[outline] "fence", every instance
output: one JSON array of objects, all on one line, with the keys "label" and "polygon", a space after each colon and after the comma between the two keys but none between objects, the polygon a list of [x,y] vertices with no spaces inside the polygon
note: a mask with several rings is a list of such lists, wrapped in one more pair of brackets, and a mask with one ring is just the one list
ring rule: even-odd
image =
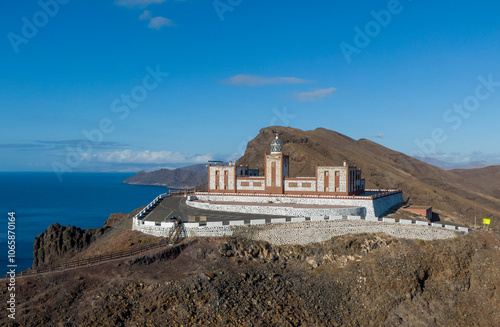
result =
[{"label": "fence", "polygon": [[[96,265],[118,259],[129,257],[168,245],[172,243],[172,238],[165,238],[160,241],[146,245],[128,249],[95,256],[90,256],[86,258],[68,261],[60,264],[48,266],[43,266],[21,272],[17,275],[21,277],[29,276],[51,272],[62,271],[79,268],[80,267],[86,267]],[[175,234],[173,234],[174,242],[176,241]]]},{"label": "fence", "polygon": [[372,200],[396,194],[402,193],[402,190],[391,190],[393,189],[384,190],[380,189],[376,190],[368,189],[364,191],[371,192],[379,192],[378,194],[366,196],[360,195],[349,195],[345,196],[337,195],[329,195],[313,194],[315,195],[307,194],[264,194],[252,192],[225,193],[219,192],[197,192],[194,190],[194,195],[219,196],[241,196],[264,197],[273,197],[296,198],[307,198],[330,199],[347,199],[368,200]]},{"label": "fence", "polygon": [[170,194],[169,193],[165,193],[159,195],[144,208],[132,218],[135,219],[139,219],[150,211],[164,198],[170,196]]}]

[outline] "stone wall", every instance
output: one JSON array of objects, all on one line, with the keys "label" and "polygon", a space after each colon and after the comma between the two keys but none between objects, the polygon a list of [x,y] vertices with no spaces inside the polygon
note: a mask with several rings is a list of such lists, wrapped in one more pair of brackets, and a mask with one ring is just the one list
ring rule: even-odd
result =
[{"label": "stone wall", "polygon": [[254,214],[256,214],[290,216],[306,216],[306,217],[322,215],[347,215],[366,216],[366,209],[363,207],[335,208],[317,208],[319,209],[311,208],[297,208],[282,206],[261,206],[255,205],[249,206],[234,204],[235,205],[221,204],[212,204],[207,202],[187,201],[186,203],[190,206],[201,209],[219,211]]},{"label": "stone wall", "polygon": [[456,237],[458,234],[456,231],[443,228],[400,224],[396,223],[368,222],[361,220],[350,220],[342,219],[342,220],[310,222],[306,223],[290,223],[279,225],[272,225],[267,228],[255,233],[257,239],[278,245],[301,244],[305,244],[325,241],[335,236],[359,233],[384,233],[399,238],[428,240],[445,239]]},{"label": "stone wall", "polygon": [[[200,227],[198,223],[196,223],[191,226],[188,224],[184,224],[182,234],[181,232],[181,237],[217,237],[230,236],[234,233],[231,226],[219,226],[209,225]],[[148,221],[143,222],[135,218],[133,222],[132,230],[136,230],[150,235],[161,237],[168,237],[170,232],[173,227],[168,226],[161,224],[144,224]]]},{"label": "stone wall", "polygon": [[373,202],[373,215],[379,217],[383,215],[387,211],[394,206],[400,204],[404,202],[402,192],[374,199]]},{"label": "stone wall", "polygon": [[[236,196],[230,195],[198,194],[196,195],[198,199],[203,201],[232,202],[244,202],[267,203],[269,202],[278,203],[309,204],[310,205],[332,205],[349,207],[364,208],[364,212],[359,212],[353,213],[350,215],[375,216],[379,217],[396,204],[403,202],[402,192],[401,192],[377,198],[373,200],[369,197],[361,197],[343,196],[331,197],[285,196],[278,195],[274,196]],[[239,211],[225,210],[232,212],[245,212],[254,213],[250,207],[247,209],[234,209]],[[205,207],[210,210],[217,210],[207,207]],[[287,215],[280,212],[279,215]],[[188,200],[188,205],[192,205]],[[259,208],[259,213],[262,213]]]},{"label": "stone wall", "polygon": [[[271,224],[265,224],[265,220],[261,219],[253,220],[245,228],[259,228],[258,233],[241,232],[237,235],[253,234],[259,239],[275,244],[304,244],[323,241],[335,236],[356,233],[385,233],[394,237],[429,240],[456,237],[461,232],[466,234],[469,230],[465,227],[442,224],[429,226],[406,220],[397,221],[389,220],[381,221],[373,217],[363,219],[359,216],[350,216],[346,219],[340,216],[315,216],[308,220],[304,217],[293,217],[289,223],[283,218],[275,218],[271,220]],[[245,223],[241,220],[234,220],[225,225],[221,222],[212,222],[203,227],[196,223],[185,223],[180,237],[221,237],[235,235],[235,228],[242,228]],[[172,229],[163,225],[158,225],[145,224],[138,219],[134,218],[133,229],[155,236],[167,237]]]}]

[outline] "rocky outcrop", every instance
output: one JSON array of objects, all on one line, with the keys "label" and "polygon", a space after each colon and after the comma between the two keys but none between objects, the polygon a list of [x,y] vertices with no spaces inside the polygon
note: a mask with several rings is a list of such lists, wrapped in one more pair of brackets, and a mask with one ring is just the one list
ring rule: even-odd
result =
[{"label": "rocky outcrop", "polygon": [[94,229],[82,229],[69,225],[64,227],[56,223],[48,227],[46,231],[40,234],[35,238],[33,256],[34,258],[32,267],[35,268],[42,265],[47,265],[54,264],[58,262],[66,260],[87,247],[98,238],[106,232],[110,227],[105,227]]}]

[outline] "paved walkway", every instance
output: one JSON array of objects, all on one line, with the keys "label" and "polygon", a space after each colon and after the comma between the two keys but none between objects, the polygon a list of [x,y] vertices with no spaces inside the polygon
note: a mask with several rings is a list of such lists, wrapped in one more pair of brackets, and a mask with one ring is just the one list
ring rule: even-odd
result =
[{"label": "paved walkway", "polygon": [[[248,225],[251,219],[266,219],[266,222],[270,223],[271,218],[281,218],[286,216],[277,216],[252,214],[236,213],[219,211],[205,210],[191,207],[186,204],[186,197],[170,197],[164,198],[153,211],[148,214],[143,220],[150,221],[155,221],[159,222],[164,221],[168,221],[171,217],[176,216],[180,217],[184,223],[188,221],[188,216],[196,216],[194,217],[206,216],[208,221],[222,221],[227,222],[231,220],[244,220]],[[288,221],[290,220],[288,216]]]}]

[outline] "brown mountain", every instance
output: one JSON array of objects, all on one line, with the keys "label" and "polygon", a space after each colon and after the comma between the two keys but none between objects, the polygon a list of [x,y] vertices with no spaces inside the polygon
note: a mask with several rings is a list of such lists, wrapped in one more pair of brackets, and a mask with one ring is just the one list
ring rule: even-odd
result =
[{"label": "brown mountain", "polygon": [[[306,131],[288,127],[273,126],[261,129],[258,135],[248,143],[245,153],[235,164],[240,165],[247,164],[263,171],[264,155],[268,151],[275,132],[280,133],[280,138],[284,144],[284,152],[290,154],[290,177],[299,177],[314,176],[316,165],[341,165],[344,160],[361,168],[368,188],[389,188],[402,189],[405,201],[410,204],[432,206],[435,212],[440,213],[441,219],[469,225],[473,225],[474,207],[476,203],[479,212],[487,216],[500,217],[500,192],[497,185],[492,185],[491,181],[498,180],[498,166],[470,170],[466,173],[462,171],[447,171],[385,147],[366,139],[355,140],[339,133],[322,128]],[[498,226],[498,220],[493,220],[493,225]]]},{"label": "brown mountain", "polygon": [[451,170],[451,172],[455,173],[468,182],[476,186],[480,185],[481,189],[486,190],[489,195],[496,199],[500,199],[500,185],[496,181],[500,181],[500,164],[495,166],[490,166],[482,168],[474,169],[461,169]]},{"label": "brown mountain", "polygon": [[204,163],[175,169],[162,169],[150,172],[146,172],[142,171],[124,180],[124,183],[128,184],[145,185],[157,185],[175,189],[181,189],[192,188],[207,182],[208,178],[207,169]]}]

